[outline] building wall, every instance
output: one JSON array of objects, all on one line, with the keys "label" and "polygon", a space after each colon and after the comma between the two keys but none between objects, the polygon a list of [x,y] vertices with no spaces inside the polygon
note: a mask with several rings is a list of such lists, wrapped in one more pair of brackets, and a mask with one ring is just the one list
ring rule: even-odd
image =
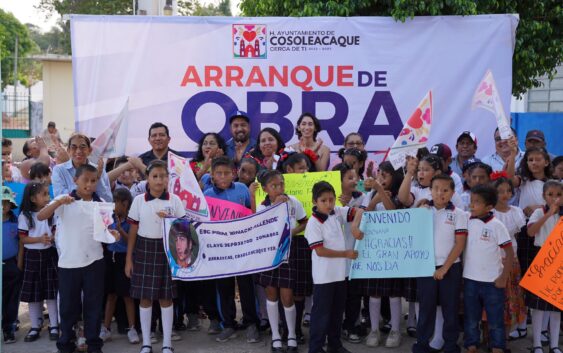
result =
[{"label": "building wall", "polygon": [[74,98],[72,72],[72,64],[69,59],[68,61],[43,61],[44,100],[43,111],[43,128],[46,128],[49,121],[55,122],[63,141],[67,140],[75,128],[74,117]]}]

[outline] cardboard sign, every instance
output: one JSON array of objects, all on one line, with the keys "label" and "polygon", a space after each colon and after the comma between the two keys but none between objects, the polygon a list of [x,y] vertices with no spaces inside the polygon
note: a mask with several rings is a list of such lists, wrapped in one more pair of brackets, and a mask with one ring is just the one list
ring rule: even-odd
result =
[{"label": "cardboard sign", "polygon": [[554,229],[548,237],[520,282],[521,286],[563,311],[563,218],[560,218]]},{"label": "cardboard sign", "polygon": [[433,221],[432,212],[425,208],[410,209],[370,212],[365,212],[362,216],[360,228],[364,233],[364,239],[356,241],[355,248],[358,252],[358,258],[352,261],[349,279],[358,278],[403,278],[432,276],[435,270],[435,265],[433,231]]}]

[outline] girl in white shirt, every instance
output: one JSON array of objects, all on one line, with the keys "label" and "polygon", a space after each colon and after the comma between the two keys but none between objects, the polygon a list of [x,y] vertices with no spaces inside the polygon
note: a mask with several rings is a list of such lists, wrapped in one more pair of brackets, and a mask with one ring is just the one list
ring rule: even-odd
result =
[{"label": "girl in white shirt", "polygon": [[[517,255],[513,260],[513,268],[509,275],[508,283],[505,289],[505,320],[506,332],[510,332],[508,339],[512,340],[527,337],[527,309],[524,302],[524,295],[523,291],[519,285],[521,278],[521,270]],[[493,173],[491,177],[498,194],[498,200],[493,212],[496,218],[500,220],[506,227],[511,238],[515,256],[517,252],[517,242],[516,237],[521,231],[526,224],[525,216],[522,210],[518,207],[510,205],[509,202],[514,194],[514,188],[511,180],[506,177],[506,173]]]},{"label": "girl in white shirt", "polygon": [[[547,206],[542,208],[537,208],[530,217],[527,230],[529,236],[534,238],[534,244],[537,248],[542,246],[552,231],[562,215],[561,208],[563,205],[563,185],[558,181],[550,180],[544,183],[543,192],[543,196]],[[535,295],[530,292],[526,292],[526,304],[532,309],[533,347],[531,353],[537,353],[542,350],[541,341],[544,317],[548,314],[549,318],[550,353],[562,353],[558,346],[561,317],[561,310]]]},{"label": "girl in white shirt", "polygon": [[57,265],[58,261],[57,251],[53,244],[54,238],[52,230],[52,218],[40,222],[37,218],[37,212],[47,205],[50,200],[48,184],[32,181],[25,186],[21,208],[21,212],[18,218],[18,229],[21,241],[24,245],[24,255],[23,282],[20,300],[29,303],[29,312],[31,324],[31,328],[25,338],[25,342],[33,342],[39,338],[41,329],[43,299],[47,303],[50,325],[48,329],[50,340],[57,340],[59,336],[57,299],[58,285]]}]

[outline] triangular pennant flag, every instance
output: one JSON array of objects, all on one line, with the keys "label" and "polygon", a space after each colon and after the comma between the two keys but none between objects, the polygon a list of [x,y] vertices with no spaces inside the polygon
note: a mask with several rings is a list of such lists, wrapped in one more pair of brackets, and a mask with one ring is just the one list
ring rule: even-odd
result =
[{"label": "triangular pennant flag", "polygon": [[180,198],[189,218],[199,221],[206,221],[210,220],[209,209],[207,202],[196,178],[186,159],[171,152],[168,152],[169,185],[168,190],[176,195]]},{"label": "triangular pennant flag", "polygon": [[415,156],[419,148],[424,147],[428,140],[432,122],[432,93],[430,90],[419,104],[411,116],[407,121],[393,145],[388,152],[387,157],[395,169],[399,169],[405,165],[406,156]]},{"label": "triangular pennant flag", "polygon": [[119,157],[125,155],[126,145],[128,130],[128,107],[129,99],[127,99],[119,114],[106,130],[96,138],[92,144],[92,151],[90,159],[95,162],[100,158],[110,158]]},{"label": "triangular pennant flag", "polygon": [[500,137],[503,139],[507,139],[513,136],[509,121],[504,110],[503,106],[492,72],[489,69],[478,86],[473,97],[472,104],[472,109],[481,108],[488,110],[494,114],[498,125]]}]

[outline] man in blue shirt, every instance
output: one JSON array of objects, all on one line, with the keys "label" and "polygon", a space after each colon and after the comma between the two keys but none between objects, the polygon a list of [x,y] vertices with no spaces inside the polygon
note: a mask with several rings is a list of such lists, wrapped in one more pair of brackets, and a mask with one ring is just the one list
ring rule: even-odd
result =
[{"label": "man in blue shirt", "polygon": [[256,140],[250,137],[250,123],[249,118],[245,112],[239,111],[235,111],[229,118],[230,127],[232,138],[227,141],[227,156],[233,160],[237,169],[243,156],[253,148],[256,144]]}]

